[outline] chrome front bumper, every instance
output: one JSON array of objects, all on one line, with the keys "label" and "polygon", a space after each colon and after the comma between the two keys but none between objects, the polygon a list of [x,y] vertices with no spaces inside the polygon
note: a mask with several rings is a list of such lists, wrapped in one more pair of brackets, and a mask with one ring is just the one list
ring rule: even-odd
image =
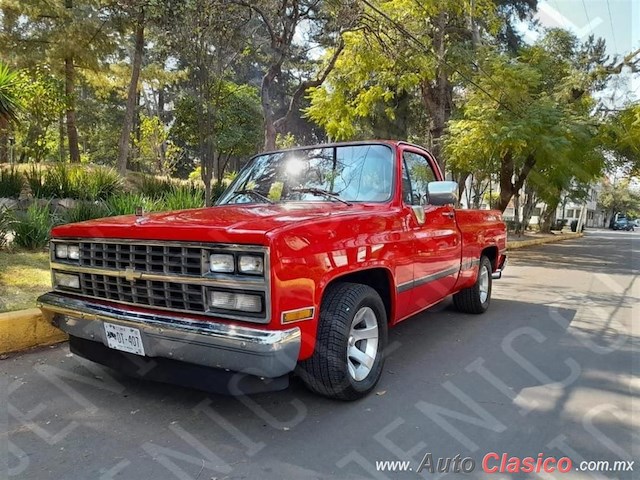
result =
[{"label": "chrome front bumper", "polygon": [[128,310],[124,308],[117,308],[52,292],[38,297],[38,305],[50,322],[70,335],[107,345],[104,322],[136,328],[140,331],[146,356],[167,358],[204,366],[229,370],[267,378],[276,378],[294,370],[300,349],[301,335],[299,328],[274,331],[244,327],[209,321],[198,321],[168,314],[159,315]]}]

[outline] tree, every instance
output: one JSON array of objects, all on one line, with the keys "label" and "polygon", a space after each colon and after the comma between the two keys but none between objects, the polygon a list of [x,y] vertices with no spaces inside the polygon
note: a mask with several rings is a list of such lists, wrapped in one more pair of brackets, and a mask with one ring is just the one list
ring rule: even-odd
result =
[{"label": "tree", "polygon": [[[343,50],[342,32],[352,27],[357,17],[357,9],[349,2],[320,2],[316,0],[252,0],[251,2],[236,0],[237,4],[246,8],[256,15],[262,30],[264,42],[260,41],[256,46],[264,66],[260,90],[264,122],[264,150],[275,150],[277,136],[289,134],[292,122],[299,112],[302,99],[308,90],[322,85],[334,67]],[[312,58],[310,44],[326,49],[326,55],[318,60]],[[306,44],[300,44],[298,38],[307,29]],[[293,89],[286,88],[293,83]]]},{"label": "tree", "polygon": [[126,174],[130,143],[130,137],[137,105],[138,93],[138,87],[141,69],[145,43],[145,5],[143,3],[134,5],[133,10],[137,10],[135,24],[135,38],[131,66],[131,78],[129,84],[126,103],[124,119],[118,147],[117,171],[122,175]]},{"label": "tree", "polygon": [[607,216],[610,224],[615,219],[615,215],[619,213],[635,216],[640,215],[640,193],[636,190],[631,189],[629,179],[623,179],[617,182],[606,182],[598,197],[598,205],[607,212]]},{"label": "tree", "polygon": [[599,85],[602,78],[588,75],[592,58],[600,55],[601,47],[582,49],[572,36],[562,31],[550,31],[538,44],[521,49],[516,59],[505,53],[488,52],[481,66],[486,75],[476,75],[474,84],[467,87],[461,116],[450,123],[447,150],[454,166],[465,171],[491,171],[496,164],[499,178],[500,198],[496,207],[503,212],[514,196],[518,195],[528,177],[535,171],[533,183],[546,188],[550,185],[561,191],[578,177],[583,182],[596,177],[601,173],[604,160],[597,141],[599,121],[590,115],[595,103],[590,95]]},{"label": "tree", "polygon": [[[216,113],[212,125],[216,163],[213,165],[216,183],[220,185],[224,177],[230,160],[235,157],[247,156],[255,152],[259,146],[262,135],[262,124],[260,100],[257,90],[247,85],[239,85],[225,80],[210,97],[216,103],[209,108]],[[202,107],[193,96],[184,96],[176,103],[176,118],[171,130],[171,137],[177,144],[182,146],[190,153],[197,155],[199,148],[199,139],[198,118],[202,111]]]},{"label": "tree", "polygon": [[[344,53],[338,60],[324,87],[315,88],[310,91],[311,105],[306,113],[311,119],[325,128],[333,139],[348,139],[371,136],[382,118],[386,117],[398,127],[386,130],[392,135],[413,139],[428,146],[444,170],[446,159],[441,153],[441,140],[454,109],[454,89],[461,86],[473,74],[476,63],[476,52],[484,39],[493,40],[504,20],[512,15],[493,0],[477,0],[472,3],[455,1],[409,1],[395,0],[383,2],[367,0],[358,27],[344,35]],[[500,4],[523,4],[522,11],[535,2],[507,1]],[[412,108],[402,111],[400,107],[406,107],[407,97],[413,98]]]},{"label": "tree", "polygon": [[219,117],[218,110],[231,92],[227,90],[228,80],[232,75],[235,64],[241,59],[245,37],[245,29],[250,20],[246,9],[222,0],[189,0],[184,2],[171,3],[164,14],[163,25],[173,33],[167,40],[166,48],[173,53],[186,73],[186,79],[181,85],[183,89],[183,97],[189,97],[195,111],[198,157],[200,162],[202,179],[205,185],[205,201],[208,206],[211,200],[211,187],[214,171],[219,162],[218,138],[219,130],[215,127]]},{"label": "tree", "polygon": [[89,70],[98,70],[101,66],[101,62],[114,48],[114,37],[111,30],[110,4],[97,0],[68,0],[52,2],[24,2],[16,0],[5,0],[2,5],[2,18],[3,26],[0,39],[10,52],[12,63],[22,68],[48,67],[53,75],[64,80],[64,90],[66,129],[70,160],[74,162],[80,161],[79,135],[77,125],[77,91],[83,77],[78,72],[78,67]]},{"label": "tree", "polygon": [[55,155],[58,138],[57,125],[60,117],[64,112],[66,107],[63,94],[64,88],[63,83],[40,67],[30,72],[21,72],[21,79],[20,98],[23,106],[22,111],[22,122],[16,127],[15,132],[17,150],[21,162],[26,160],[40,162],[47,158]]}]

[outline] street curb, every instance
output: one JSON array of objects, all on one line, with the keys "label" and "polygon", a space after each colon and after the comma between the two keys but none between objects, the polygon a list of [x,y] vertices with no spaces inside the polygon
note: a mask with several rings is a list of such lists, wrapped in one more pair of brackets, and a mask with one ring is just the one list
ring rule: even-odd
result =
[{"label": "street curb", "polygon": [[559,234],[553,237],[548,237],[537,239],[526,240],[520,241],[513,241],[507,242],[507,250],[512,250],[537,245],[560,242],[560,241],[572,239],[583,237],[585,235],[582,233],[562,233],[564,234]]},{"label": "street curb", "polygon": [[67,340],[67,335],[47,322],[38,308],[17,311],[4,313],[0,313],[0,354],[14,352],[34,347],[51,345],[62,342]]}]

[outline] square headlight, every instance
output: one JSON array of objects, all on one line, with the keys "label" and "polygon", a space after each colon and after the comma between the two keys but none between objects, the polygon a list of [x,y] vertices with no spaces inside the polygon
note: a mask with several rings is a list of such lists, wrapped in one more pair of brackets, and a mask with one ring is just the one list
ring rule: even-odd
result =
[{"label": "square headlight", "polygon": [[262,310],[262,297],[259,295],[253,295],[245,293],[221,291],[214,290],[210,292],[210,305],[214,308],[253,313],[260,313]]},{"label": "square headlight", "polygon": [[217,273],[233,273],[235,269],[235,263],[234,256],[230,254],[210,254],[210,271]]},{"label": "square headlight", "polygon": [[263,257],[254,255],[241,255],[239,258],[238,267],[240,273],[254,275],[262,275],[264,272],[264,262]]},{"label": "square headlight", "polygon": [[60,259],[79,260],[80,254],[80,250],[79,245],[60,243],[55,243],[55,258]]},{"label": "square headlight", "polygon": [[55,247],[55,257],[59,259],[67,259],[68,257],[68,247],[70,247],[66,244],[56,244]]},{"label": "square headlight", "polygon": [[80,249],[78,245],[69,245],[68,250],[68,258],[71,260],[79,260],[80,254]]},{"label": "square headlight", "polygon": [[58,287],[76,289],[80,289],[80,280],[78,275],[59,272],[55,271],[53,276],[54,280],[54,287]]}]

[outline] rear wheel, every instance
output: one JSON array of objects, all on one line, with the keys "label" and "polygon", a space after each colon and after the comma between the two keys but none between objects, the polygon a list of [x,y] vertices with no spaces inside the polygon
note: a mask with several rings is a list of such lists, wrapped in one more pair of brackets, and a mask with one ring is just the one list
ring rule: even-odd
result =
[{"label": "rear wheel", "polygon": [[474,285],[460,291],[453,296],[453,301],[456,308],[463,313],[469,313],[478,314],[483,313],[489,308],[492,289],[492,264],[488,257],[482,256],[480,260],[477,279]]},{"label": "rear wheel", "polygon": [[344,400],[353,400],[363,397],[375,387],[381,375],[384,363],[383,352],[387,339],[387,321],[385,307],[378,293],[369,286],[351,283],[339,283],[329,287],[324,297],[321,308],[314,354],[307,360],[300,363],[298,372],[309,389],[327,397]]}]

